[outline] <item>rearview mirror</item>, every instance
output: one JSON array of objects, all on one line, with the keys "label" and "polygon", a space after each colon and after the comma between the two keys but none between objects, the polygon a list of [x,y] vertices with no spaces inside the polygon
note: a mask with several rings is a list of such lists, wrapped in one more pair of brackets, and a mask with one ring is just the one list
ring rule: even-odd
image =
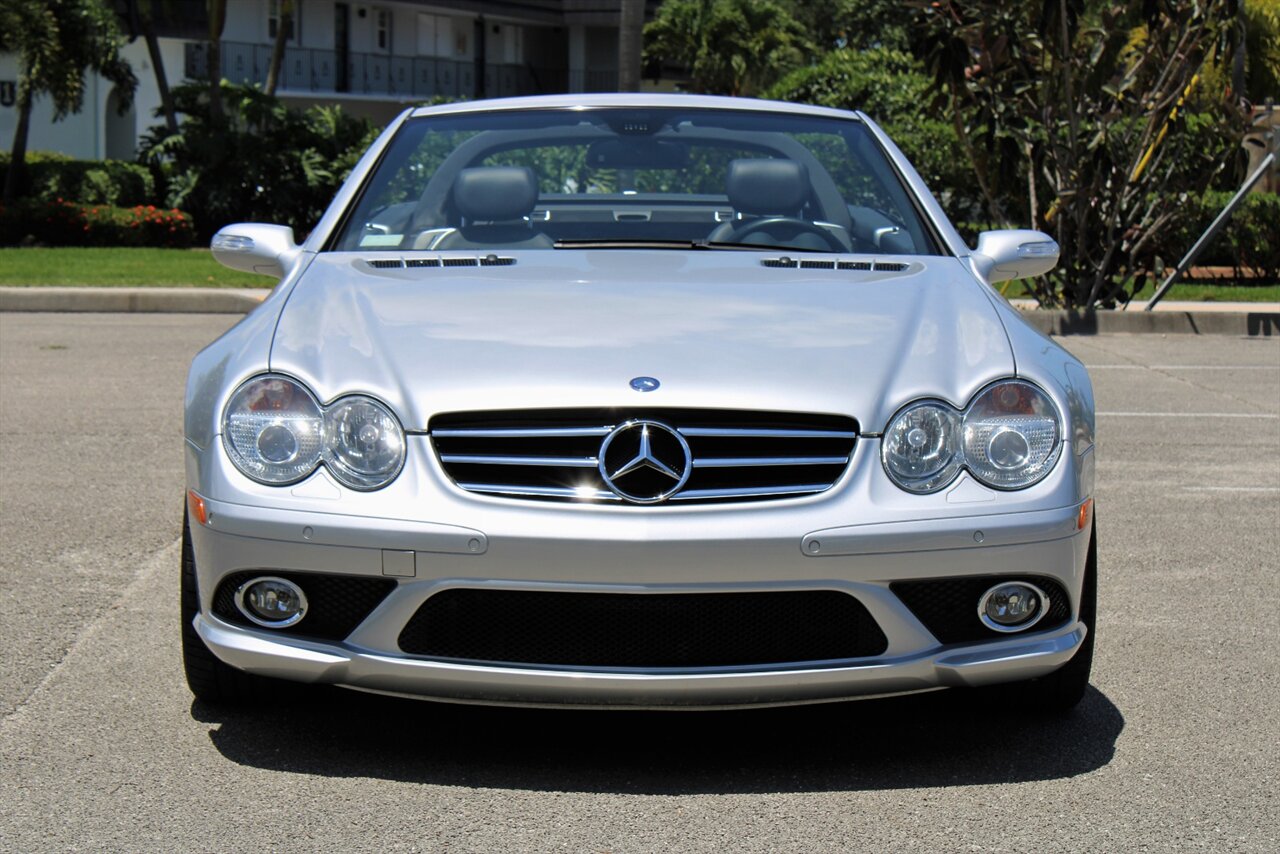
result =
[{"label": "rearview mirror", "polygon": [[586,154],[587,165],[594,169],[679,169],[687,165],[689,152],[686,146],[675,142],[633,137],[598,141],[590,145]]},{"label": "rearview mirror", "polygon": [[1045,274],[1055,267],[1059,258],[1059,245],[1049,236],[1040,231],[1019,229],[981,232],[974,255],[974,262],[980,275],[990,284],[1013,279],[1029,278]]},{"label": "rearview mirror", "polygon": [[240,223],[226,226],[217,232],[210,243],[213,257],[223,265],[235,270],[282,278],[291,268],[301,254],[300,248],[295,244],[292,227],[257,223]]}]

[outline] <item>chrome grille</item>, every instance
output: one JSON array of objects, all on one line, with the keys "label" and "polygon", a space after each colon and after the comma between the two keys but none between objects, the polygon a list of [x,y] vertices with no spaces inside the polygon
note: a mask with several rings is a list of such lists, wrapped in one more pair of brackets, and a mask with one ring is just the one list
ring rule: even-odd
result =
[{"label": "chrome grille", "polygon": [[446,414],[433,419],[428,430],[444,470],[460,488],[473,492],[524,499],[627,503],[602,476],[599,456],[604,440],[618,428],[636,421],[653,422],[675,430],[688,446],[689,476],[682,488],[664,500],[669,503],[765,500],[814,494],[829,489],[847,468],[857,436],[857,422],[844,416],[718,410],[653,409],[628,410],[560,410],[536,412],[482,412]]}]

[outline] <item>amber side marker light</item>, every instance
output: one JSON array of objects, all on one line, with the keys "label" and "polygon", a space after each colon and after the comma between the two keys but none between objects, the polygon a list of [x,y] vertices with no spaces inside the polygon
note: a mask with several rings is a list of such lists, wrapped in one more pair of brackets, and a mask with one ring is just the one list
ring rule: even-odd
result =
[{"label": "amber side marker light", "polygon": [[200,525],[204,526],[208,524],[208,511],[204,499],[193,490],[189,490],[187,494],[188,507],[190,516],[197,520]]},{"label": "amber side marker light", "polygon": [[1094,500],[1091,497],[1081,504],[1079,511],[1077,523],[1077,530],[1083,530],[1089,525],[1091,520]]}]

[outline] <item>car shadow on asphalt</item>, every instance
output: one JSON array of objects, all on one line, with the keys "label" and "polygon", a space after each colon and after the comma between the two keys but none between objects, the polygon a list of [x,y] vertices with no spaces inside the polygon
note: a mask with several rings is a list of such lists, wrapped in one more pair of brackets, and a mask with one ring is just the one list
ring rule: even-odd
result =
[{"label": "car shadow on asphalt", "polygon": [[258,768],[335,777],[368,777],[425,784],[549,791],[651,794],[813,792],[956,786],[1068,778],[1109,764],[1125,721],[1118,707],[1092,686],[1079,706],[1068,715],[1041,718],[1011,710],[1007,693],[957,690],[869,701],[754,710],[695,712],[599,711],[499,708],[424,702],[325,688],[307,689],[294,701],[248,709],[192,703],[192,717],[210,725],[211,744],[229,761]]}]

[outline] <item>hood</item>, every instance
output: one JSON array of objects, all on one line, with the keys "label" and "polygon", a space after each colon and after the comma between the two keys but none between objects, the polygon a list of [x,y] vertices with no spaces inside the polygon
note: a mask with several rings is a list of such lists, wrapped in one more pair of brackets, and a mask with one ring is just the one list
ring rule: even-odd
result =
[{"label": "hood", "polygon": [[[894,258],[889,270],[844,270],[765,267],[761,260],[778,256],[751,251],[536,250],[509,253],[509,266],[374,268],[367,261],[389,255],[348,253],[320,254],[298,283],[282,312],[270,355],[271,369],[291,374],[309,384],[324,402],[355,391],[375,395],[392,406],[408,429],[423,429],[435,413],[472,410],[598,407],[688,407],[770,410],[851,415],[865,432],[878,432],[905,402],[928,395],[961,404],[988,381],[1013,374],[1014,364],[1007,335],[983,287],[953,258]],[[638,394],[628,383],[636,376],[655,377],[662,383],[656,391]]]}]

